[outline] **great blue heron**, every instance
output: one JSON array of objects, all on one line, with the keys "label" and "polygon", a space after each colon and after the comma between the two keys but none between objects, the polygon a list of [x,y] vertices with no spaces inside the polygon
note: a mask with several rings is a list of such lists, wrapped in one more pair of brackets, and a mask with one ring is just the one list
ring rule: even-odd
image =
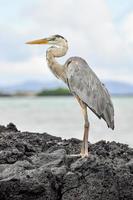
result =
[{"label": "great blue heron", "polygon": [[85,60],[79,57],[72,57],[68,59],[64,65],[59,64],[55,58],[57,57],[61,57],[65,55],[68,49],[68,45],[67,40],[63,37],[59,35],[53,35],[53,36],[46,38],[27,42],[27,44],[46,44],[55,45],[48,48],[48,49],[46,53],[46,57],[48,65],[51,70],[56,77],[63,80],[67,85],[73,95],[75,96],[79,103],[82,109],[84,117],[84,133],[83,140],[81,148],[81,153],[80,153],[82,157],[87,156],[88,156],[88,139],[89,127],[90,127],[88,119],[87,111],[87,107],[91,109],[99,118],[103,118],[106,122],[108,127],[112,129],[114,129],[114,110],[113,105],[111,101],[110,96],[108,92],[103,83],[102,84],[96,75],[88,65]]}]

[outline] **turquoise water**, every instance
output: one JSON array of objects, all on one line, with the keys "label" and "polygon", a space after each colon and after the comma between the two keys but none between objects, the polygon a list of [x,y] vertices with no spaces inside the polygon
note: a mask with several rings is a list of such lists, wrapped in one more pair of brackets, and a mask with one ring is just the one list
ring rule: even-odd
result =
[{"label": "turquoise water", "polygon": [[[74,137],[82,139],[83,135],[83,117],[81,112],[80,107],[76,100],[72,97],[37,97],[19,98],[13,97],[15,98],[0,98],[0,124],[7,125],[10,121],[16,124],[18,129],[24,131],[42,132],[47,132],[50,134],[63,137],[64,138],[69,138]],[[111,100],[113,100],[115,111],[115,130],[113,131],[107,128],[106,124],[103,120],[99,120],[89,109],[88,114],[90,122],[90,134],[89,139],[91,142],[95,142],[99,140],[107,140],[111,141],[113,140],[121,142],[126,143],[133,147],[133,98],[123,97],[121,98],[115,97]]]}]

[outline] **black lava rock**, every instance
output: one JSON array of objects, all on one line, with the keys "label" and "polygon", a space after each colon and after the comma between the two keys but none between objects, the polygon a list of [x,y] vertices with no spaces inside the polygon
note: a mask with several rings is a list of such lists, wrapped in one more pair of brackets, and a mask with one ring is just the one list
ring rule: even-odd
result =
[{"label": "black lava rock", "polygon": [[63,140],[59,137],[52,136],[46,133],[41,134],[37,133],[23,132],[18,131],[14,124],[10,124],[6,126],[0,126],[0,200],[133,200],[133,149],[127,146],[129,145],[112,142],[100,141],[94,144],[89,144],[90,154],[88,158],[82,158],[78,156],[72,156],[72,154],[76,154],[80,152],[81,141],[73,138],[68,140]]}]

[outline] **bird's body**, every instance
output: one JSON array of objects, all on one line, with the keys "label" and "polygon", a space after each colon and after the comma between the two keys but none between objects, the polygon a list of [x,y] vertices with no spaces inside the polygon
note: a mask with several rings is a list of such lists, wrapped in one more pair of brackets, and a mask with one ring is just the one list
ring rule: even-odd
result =
[{"label": "bird's body", "polygon": [[103,118],[106,122],[108,127],[114,129],[114,110],[112,102],[109,94],[103,83],[101,83],[101,82],[93,71],[86,62],[85,60],[79,57],[72,57],[68,59],[64,65],[61,65],[57,62],[56,57],[61,57],[65,55],[68,49],[68,47],[67,40],[63,37],[59,35],[55,35],[48,38],[34,41],[28,42],[28,44],[50,44],[54,45],[47,50],[46,57],[48,65],[51,70],[56,77],[63,80],[67,85],[71,92],[77,99],[83,111],[84,119],[85,123],[84,124],[84,133],[83,142],[81,150],[81,155],[84,156],[88,156],[88,140],[89,124],[87,112],[87,107],[91,109],[99,118]]},{"label": "bird's body", "polygon": [[67,76],[68,85],[70,89],[70,90],[73,94],[78,96],[99,118],[103,118],[106,122],[108,126],[109,127],[113,129],[114,129],[114,111],[110,96],[108,92],[103,83],[102,84],[96,75],[88,65],[85,60],[79,57],[72,57],[74,58],[70,58],[66,64],[67,68],[66,72]]}]

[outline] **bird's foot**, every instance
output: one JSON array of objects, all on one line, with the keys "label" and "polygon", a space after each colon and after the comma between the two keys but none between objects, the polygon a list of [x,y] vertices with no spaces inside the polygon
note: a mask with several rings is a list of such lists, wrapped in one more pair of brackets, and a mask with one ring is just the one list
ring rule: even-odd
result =
[{"label": "bird's foot", "polygon": [[83,158],[88,158],[89,157],[89,153],[87,152],[85,153],[80,153],[80,156]]}]

